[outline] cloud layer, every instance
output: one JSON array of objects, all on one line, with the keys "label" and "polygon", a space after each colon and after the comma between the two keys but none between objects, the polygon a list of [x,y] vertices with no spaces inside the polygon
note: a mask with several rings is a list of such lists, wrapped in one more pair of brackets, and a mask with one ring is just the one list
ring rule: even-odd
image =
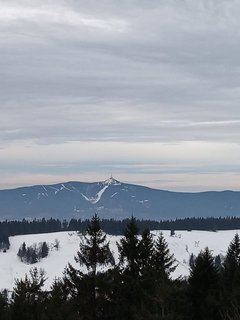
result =
[{"label": "cloud layer", "polygon": [[[119,1],[115,0],[30,1],[0,1],[0,113],[0,170],[5,177],[2,187],[37,182],[40,174],[47,182],[73,177],[88,179],[102,177],[111,171],[128,180],[166,188],[189,190],[227,187],[240,188],[231,175],[238,176],[239,170],[236,159],[240,156],[239,144],[240,136],[240,30],[240,2],[235,0],[201,0],[196,3],[190,0]],[[202,183],[202,174],[219,173],[216,184],[212,185],[207,178]],[[165,179],[171,183],[161,183],[164,174],[172,176]],[[193,181],[192,174],[199,178]],[[65,149],[70,153],[68,158]]]}]

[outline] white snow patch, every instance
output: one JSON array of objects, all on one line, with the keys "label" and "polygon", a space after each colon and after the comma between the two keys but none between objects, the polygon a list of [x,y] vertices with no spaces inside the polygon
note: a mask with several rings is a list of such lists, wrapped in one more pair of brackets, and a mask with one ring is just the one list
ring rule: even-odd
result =
[{"label": "white snow patch", "polygon": [[[79,267],[74,258],[79,248],[80,238],[76,232],[59,232],[55,233],[17,236],[10,237],[10,248],[6,253],[0,252],[0,289],[7,288],[10,290],[14,287],[14,278],[22,278],[32,267],[43,268],[46,272],[47,280],[45,286],[47,290],[50,287],[55,277],[61,277],[65,267],[69,262],[75,267]],[[216,232],[198,231],[176,231],[175,236],[170,237],[170,231],[163,230],[163,234],[169,245],[170,252],[173,253],[179,264],[172,276],[174,278],[181,276],[189,276],[189,259],[191,252],[195,255],[208,246],[214,256],[221,254],[225,255],[230,242],[231,242],[237,230],[221,231]],[[51,250],[48,257],[33,265],[28,265],[21,262],[17,255],[18,250],[21,244],[25,241],[27,246],[37,243],[45,241],[50,244],[56,239],[60,240],[60,247],[58,251]],[[116,262],[118,261],[118,253],[116,241],[120,241],[121,236],[108,236],[106,240],[110,241],[110,247],[114,254]],[[151,231],[155,240],[156,240],[161,231]],[[82,266],[80,270],[87,271]]]},{"label": "white snow patch", "polygon": [[59,192],[63,190],[68,190],[66,191],[74,192],[74,191],[70,189],[63,184],[62,183],[60,188],[61,189],[59,189],[55,187],[50,186],[50,188],[54,190],[55,195]]},{"label": "white snow patch", "polygon": [[143,204],[149,201],[150,200],[140,200],[139,203]]},{"label": "white snow patch", "polygon": [[79,213],[81,210],[76,207],[78,206],[74,206],[74,207],[73,211]]},{"label": "white snow patch", "polygon": [[105,187],[103,188],[97,193],[95,197],[90,199],[91,203],[95,204],[100,201],[101,198],[103,194],[108,187],[110,185],[105,185],[107,186],[103,186]]},{"label": "white snow patch", "polygon": [[90,199],[82,193],[81,194],[82,196],[85,200],[90,201]]},{"label": "white snow patch", "polygon": [[110,185],[106,185],[93,197],[89,198],[85,195],[82,192],[81,194],[84,198],[86,200],[89,202],[92,202],[90,203],[95,204],[99,202],[102,196],[105,191],[109,186]]},{"label": "white snow patch", "polygon": [[42,187],[44,189],[45,193],[44,193],[47,197],[48,195],[47,190],[45,186],[43,184]]},{"label": "white snow patch", "polygon": [[72,192],[74,191],[68,188],[63,184],[61,184],[62,188],[61,186],[60,190],[64,190],[64,189],[68,191]]},{"label": "white snow patch", "polygon": [[51,186],[49,187],[54,190],[55,196],[60,190],[59,189]]},{"label": "white snow patch", "polygon": [[115,192],[115,193],[111,195],[111,199],[112,198],[118,194],[118,192]]}]

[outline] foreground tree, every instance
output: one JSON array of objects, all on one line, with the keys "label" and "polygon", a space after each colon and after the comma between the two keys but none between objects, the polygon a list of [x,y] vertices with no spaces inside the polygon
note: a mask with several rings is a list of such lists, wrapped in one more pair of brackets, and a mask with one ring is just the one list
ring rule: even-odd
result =
[{"label": "foreground tree", "polygon": [[236,234],[230,244],[227,251],[226,257],[224,261],[223,268],[223,272],[226,284],[228,283],[229,287],[232,287],[232,285],[240,285],[240,241],[239,236],[240,235]]},{"label": "foreground tree", "polygon": [[240,260],[240,239],[238,234],[235,235],[228,248],[226,256],[223,264],[222,277],[223,283],[222,312],[224,318],[235,319],[240,319]]},{"label": "foreground tree", "polygon": [[37,267],[30,270],[30,278],[27,274],[24,279],[16,280],[15,282],[15,286],[13,290],[13,297],[11,305],[12,305],[12,320],[24,320],[26,319],[31,320],[40,320],[44,319],[45,308],[46,298],[46,293],[43,292],[42,289],[46,279],[45,276],[45,272],[42,270],[38,271]]},{"label": "foreground tree", "polygon": [[162,233],[161,232],[155,244],[154,259],[154,266],[157,272],[159,273],[160,277],[164,275],[165,277],[169,278],[170,274],[176,270],[177,264],[173,254],[170,253],[167,242],[164,237]]},{"label": "foreground tree", "polygon": [[204,249],[206,250],[200,252],[196,258],[194,262],[190,272],[189,283],[189,297],[191,305],[191,310],[192,318],[196,320],[209,320],[220,319],[220,303],[219,298],[220,282],[220,278],[219,271],[214,262],[214,258],[208,248]]},{"label": "foreground tree", "polygon": [[76,313],[73,304],[73,299],[69,299],[69,291],[63,279],[55,279],[51,287],[51,288],[50,292],[48,296],[47,307],[47,320],[71,320],[80,319],[79,314]]},{"label": "foreground tree", "polygon": [[138,235],[139,230],[138,229],[135,218],[133,216],[127,225],[125,230],[124,231],[124,237],[119,241],[121,242],[117,243],[119,254],[119,261],[121,266],[125,265],[124,266],[124,269],[126,273],[132,274],[133,276],[138,275],[139,275],[139,271],[140,265],[139,266],[140,251]]},{"label": "foreground tree", "polygon": [[145,276],[151,271],[153,263],[154,251],[154,244],[153,237],[151,234],[149,229],[145,229],[142,233],[140,242],[139,243],[139,257],[140,271],[141,275]]},{"label": "foreground tree", "polygon": [[120,294],[119,305],[119,311],[118,313],[119,319],[137,319],[140,309],[142,303],[141,301],[143,296],[142,289],[140,283],[140,273],[141,269],[140,256],[140,241],[138,237],[138,233],[139,231],[134,217],[132,217],[129,222],[126,226],[123,237],[117,245],[119,253],[119,288],[117,293]]},{"label": "foreground tree", "polygon": [[155,316],[163,319],[171,317],[172,311],[173,310],[172,305],[173,305],[172,301],[173,287],[173,283],[170,278],[170,274],[176,270],[177,264],[173,254],[171,255],[167,242],[161,232],[155,243],[153,255],[153,271],[154,273],[153,290],[152,296],[153,300],[153,307]]},{"label": "foreground tree", "polygon": [[5,320],[10,319],[9,314],[9,305],[8,296],[8,292],[5,288],[5,290],[0,291],[0,318],[1,320]]},{"label": "foreground tree", "polygon": [[[78,262],[80,266],[85,266],[88,271],[87,275],[84,274],[70,265],[66,268],[65,281],[69,287],[73,297],[75,300],[81,297],[81,301],[79,305],[81,314],[81,309],[88,308],[88,313],[85,313],[84,319],[102,319],[101,303],[100,299],[101,295],[98,293],[101,291],[99,278],[100,280],[102,272],[98,268],[109,265],[114,265],[114,259],[109,247],[109,242],[107,242],[106,237],[101,228],[99,217],[95,214],[91,220],[87,227],[86,233],[75,258],[76,262]],[[77,289],[74,294],[72,289],[75,285]]]}]

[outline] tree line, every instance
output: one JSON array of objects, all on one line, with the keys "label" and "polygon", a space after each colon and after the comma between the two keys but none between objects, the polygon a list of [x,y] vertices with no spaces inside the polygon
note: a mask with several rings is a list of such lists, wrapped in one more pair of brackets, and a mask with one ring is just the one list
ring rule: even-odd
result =
[{"label": "tree line", "polygon": [[[64,231],[78,231],[83,232],[86,228],[90,221],[89,219],[81,220],[83,219],[73,219],[69,220],[49,219],[41,218],[43,219],[35,219],[31,221],[24,219],[20,221],[0,221],[0,243],[2,238],[10,236],[29,234],[46,233]],[[162,220],[158,221],[152,220],[136,219],[137,226],[141,232],[147,228],[151,230],[199,230],[214,231],[221,230],[240,229],[240,217],[221,217],[217,218],[211,217],[202,218],[197,217],[193,218],[188,218],[169,220]],[[130,219],[117,220],[113,219],[101,219],[101,226],[105,233],[116,235],[122,235],[130,220]]]},{"label": "tree line", "polygon": [[[168,245],[162,234],[155,241],[147,228],[140,235],[136,220],[132,217],[127,224],[121,239],[117,244],[120,262],[116,264],[105,235],[101,228],[100,220],[96,214],[88,224],[84,239],[80,244],[79,249],[75,257],[78,267],[68,264],[61,279],[55,279],[49,291],[44,290],[44,283],[46,279],[44,272],[35,268],[24,279],[16,280],[10,300],[4,290],[0,295],[0,314],[2,320],[99,320],[153,320],[157,319],[174,320],[240,320],[240,240],[237,233],[229,246],[223,264],[217,265],[208,247],[190,262],[190,274],[188,278],[181,277],[174,280],[170,276],[177,266],[177,262],[169,250]],[[87,272],[82,273],[82,266],[86,268]]]}]

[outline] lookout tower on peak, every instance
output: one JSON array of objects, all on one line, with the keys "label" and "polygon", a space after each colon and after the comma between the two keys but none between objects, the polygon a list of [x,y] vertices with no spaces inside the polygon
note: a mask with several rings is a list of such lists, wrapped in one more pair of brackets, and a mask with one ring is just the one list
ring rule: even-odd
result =
[{"label": "lookout tower on peak", "polygon": [[119,185],[122,183],[120,182],[114,178],[112,174],[111,174],[110,178],[104,181],[104,183],[103,181],[104,185]]}]

